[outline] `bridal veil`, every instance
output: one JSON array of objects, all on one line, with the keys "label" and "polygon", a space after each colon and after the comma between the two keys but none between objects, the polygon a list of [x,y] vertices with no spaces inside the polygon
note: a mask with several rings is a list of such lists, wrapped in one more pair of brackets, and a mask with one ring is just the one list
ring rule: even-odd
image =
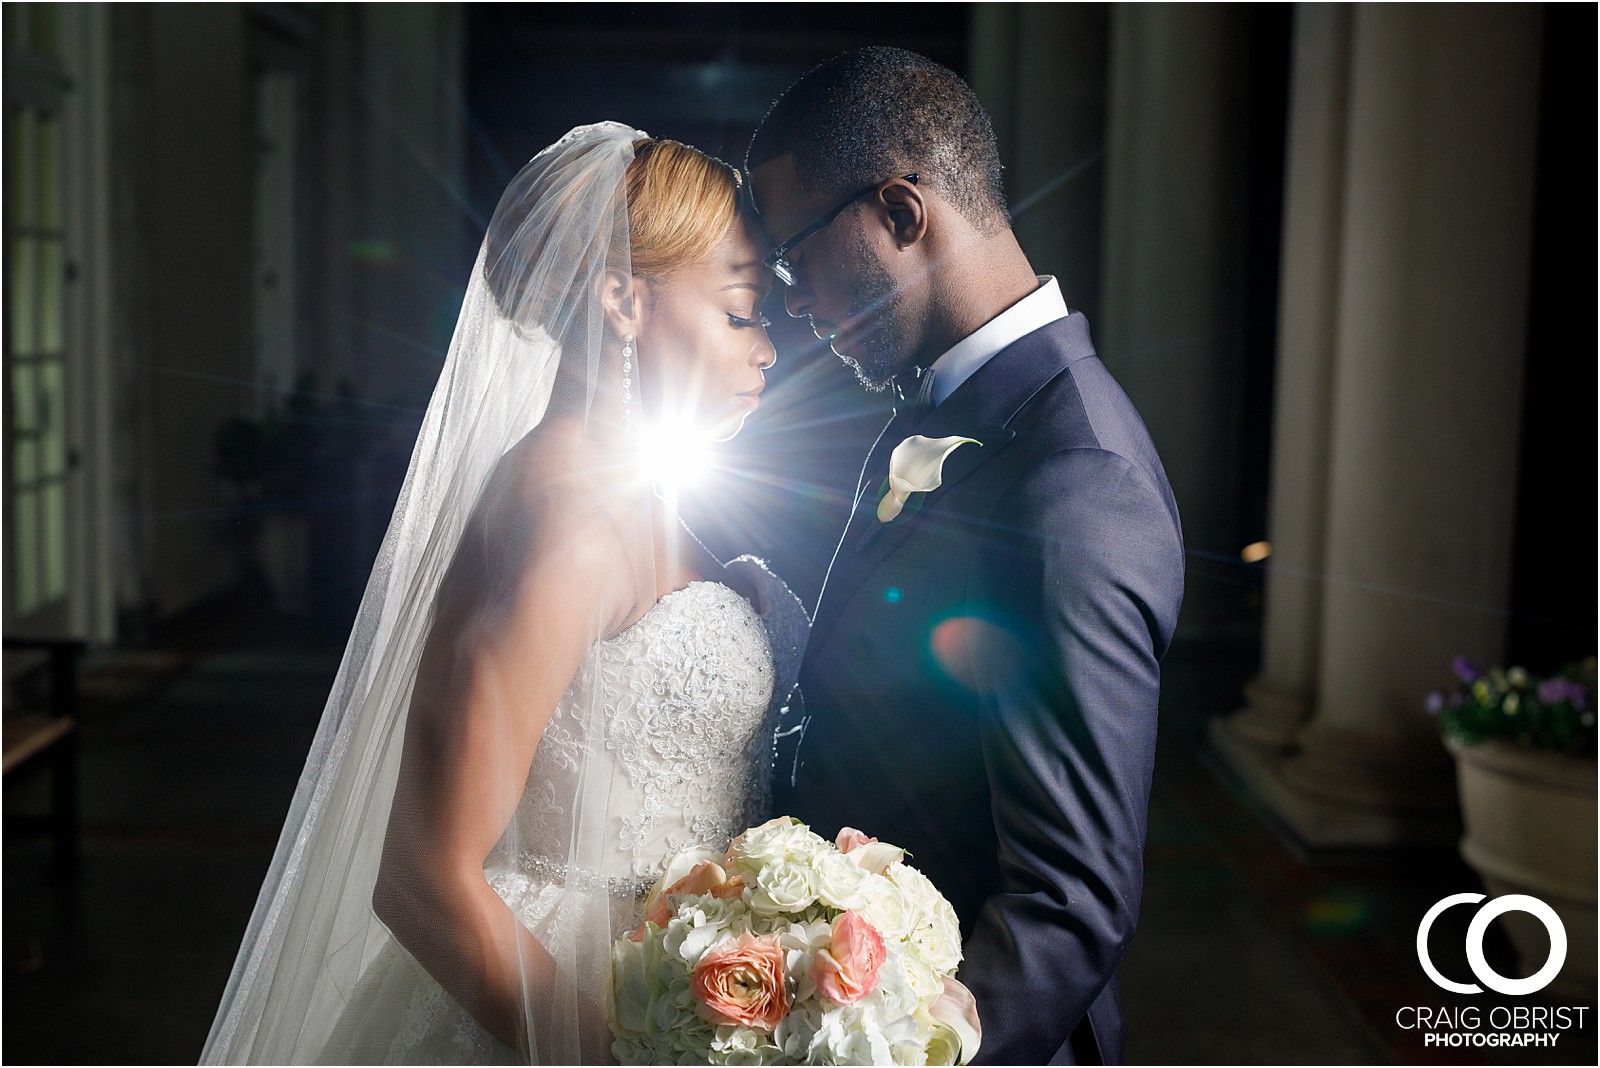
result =
[{"label": "bridal veil", "polygon": [[[283,831],[202,1057],[204,1063],[303,1063],[318,1058],[369,966],[384,952],[394,953],[393,936],[374,914],[373,895],[387,836],[408,833],[407,797],[396,795],[408,717],[425,647],[436,624],[436,599],[469,529],[506,481],[494,477],[502,459],[544,419],[561,366],[564,385],[575,381],[586,412],[637,389],[635,372],[607,338],[600,293],[607,275],[630,276],[626,175],[640,131],[608,122],[575,130],[526,164],[503,195],[474,266],[447,356]],[[556,958],[556,986],[523,982],[523,1052],[540,1062],[577,1062],[584,1001],[578,941],[545,946]],[[585,783],[580,774],[575,797],[561,800],[569,831],[565,857],[551,858],[568,872],[598,871],[608,818],[605,782]],[[604,891],[579,878],[568,878],[560,912],[594,938],[613,938]],[[526,768],[482,769],[508,778],[504,788],[521,792]],[[496,554],[485,551],[487,585],[512,585],[516,576],[491,573]],[[406,1005],[386,1006],[398,1027]],[[504,839],[497,848],[515,856],[519,843]],[[517,538],[520,532],[490,530],[483,536]],[[593,638],[602,637],[597,609]]]}]

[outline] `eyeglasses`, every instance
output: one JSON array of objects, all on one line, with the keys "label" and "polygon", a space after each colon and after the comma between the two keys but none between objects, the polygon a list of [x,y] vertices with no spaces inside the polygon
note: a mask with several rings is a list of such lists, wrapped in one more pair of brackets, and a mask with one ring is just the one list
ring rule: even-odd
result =
[{"label": "eyeglasses", "polygon": [[[780,244],[765,256],[762,262],[786,285],[795,285],[794,269],[788,260],[788,254],[798,245],[826,227],[848,207],[863,197],[875,192],[884,184],[880,182],[869,186],[852,195]],[[916,172],[900,175],[900,179],[916,185],[920,177]]]}]

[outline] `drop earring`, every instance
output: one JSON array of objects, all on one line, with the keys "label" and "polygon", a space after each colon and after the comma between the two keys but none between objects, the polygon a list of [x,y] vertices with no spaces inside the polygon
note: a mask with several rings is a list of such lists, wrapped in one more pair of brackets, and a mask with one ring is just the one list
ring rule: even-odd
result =
[{"label": "drop earring", "polygon": [[625,335],[622,351],[623,390],[622,397],[622,424],[625,433],[631,431],[631,393],[632,365],[634,349],[634,338],[632,334]]}]

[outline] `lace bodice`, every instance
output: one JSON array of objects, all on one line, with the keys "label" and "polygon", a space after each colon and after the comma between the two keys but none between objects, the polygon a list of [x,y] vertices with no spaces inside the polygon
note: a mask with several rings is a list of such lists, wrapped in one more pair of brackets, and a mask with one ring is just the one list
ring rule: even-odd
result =
[{"label": "lace bodice", "polygon": [[[751,557],[733,564],[756,581],[762,611],[725,584],[701,580],[665,596],[625,631],[592,647],[549,723],[532,762],[526,791],[497,856],[488,865],[554,881],[601,880],[614,895],[649,887],[671,855],[694,844],[723,849],[731,836],[763,819],[769,802],[772,738],[783,701],[793,687],[807,624],[801,605],[780,581]],[[577,800],[588,814],[604,804],[603,842],[573,841],[571,805]],[[585,858],[580,870],[567,870],[572,855]],[[587,817],[579,821],[593,829],[597,822]]]},{"label": "lace bodice", "polygon": [[[810,624],[798,599],[758,561],[744,556],[732,564],[755,581],[758,607],[721,582],[696,582],[663,598],[623,633],[593,645],[544,731],[514,818],[484,867],[489,882],[522,923],[572,976],[581,995],[600,1005],[611,941],[636,926],[643,913],[643,896],[672,854],[691,845],[724,848],[731,836],[767,816],[774,735],[796,675]],[[397,942],[388,942],[367,971],[319,1059],[325,1063],[518,1063],[522,1055],[495,1041]],[[538,1058],[559,1059],[560,1039]]]}]

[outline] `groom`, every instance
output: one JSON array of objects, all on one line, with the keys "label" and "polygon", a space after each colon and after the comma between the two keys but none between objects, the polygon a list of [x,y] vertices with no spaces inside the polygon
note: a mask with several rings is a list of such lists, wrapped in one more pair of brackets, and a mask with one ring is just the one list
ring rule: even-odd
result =
[{"label": "groom", "polygon": [[[805,318],[869,389],[898,389],[896,413],[866,459],[854,509],[824,585],[801,677],[807,720],[796,751],[781,755],[778,806],[826,835],[847,824],[904,847],[958,910],[966,940],[960,979],[975,993],[984,1030],[980,1063],[1120,1063],[1124,1039],[1116,971],[1137,924],[1160,670],[1181,603],[1184,552],[1174,497],[1140,417],[1095,354],[1083,315],[1068,310],[1054,279],[1037,276],[1011,232],[991,123],[969,86],[944,67],[901,49],[869,48],[836,57],[811,71],[779,98],[753,138],[746,161],[790,314]],[[906,466],[917,443],[892,451],[910,436],[945,440],[921,452],[930,470],[949,446],[937,488]],[[890,470],[905,481],[880,505]]]}]

